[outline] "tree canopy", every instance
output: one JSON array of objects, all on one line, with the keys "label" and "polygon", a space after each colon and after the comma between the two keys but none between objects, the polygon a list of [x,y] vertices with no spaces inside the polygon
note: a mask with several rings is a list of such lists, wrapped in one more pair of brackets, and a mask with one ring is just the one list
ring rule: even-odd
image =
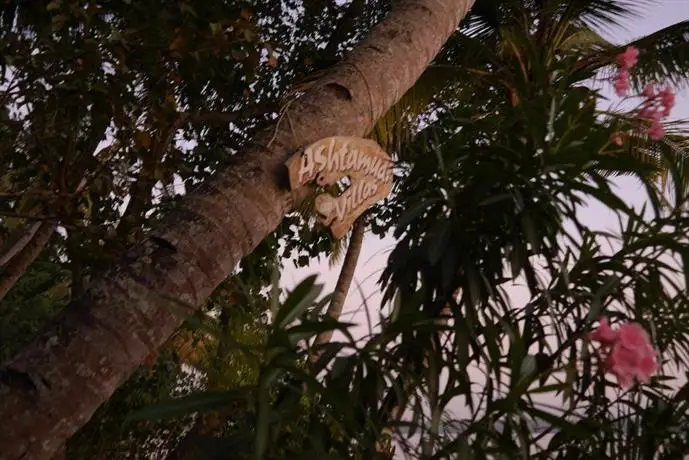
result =
[{"label": "tree canopy", "polygon": [[[616,0],[527,1],[483,0],[476,5],[413,87],[377,121],[371,135],[396,161],[394,193],[368,211],[366,221],[375,236],[393,232],[397,241],[379,281],[383,304],[365,306],[369,333],[353,337],[350,325],[324,315],[330,298],[314,276],[285,293],[277,285],[279,271],[343,249],[316,223],[309,197],[241,262],[155,356],[151,356],[62,449],[65,458],[226,458],[229,451],[238,458],[387,458],[405,453],[416,458],[678,458],[689,453],[688,387],[677,377],[689,370],[689,300],[686,292],[689,255],[687,128],[683,122],[662,120],[663,136],[651,135],[652,118],[643,112],[667,85],[667,95],[685,86],[689,75],[689,20],[628,43],[609,43],[600,32],[635,17],[653,3]],[[47,322],[82,306],[78,300],[135,243],[184,203],[187,188],[210,181],[220,169],[242,164],[242,154],[271,123],[290,124],[290,104],[312,90],[396,4],[384,0],[163,2],[158,0],[101,2],[56,0],[48,3],[5,1],[0,14],[0,162],[0,234],[2,238],[0,298],[0,355],[5,362],[22,350]],[[613,342],[598,341],[609,319],[617,335],[632,322],[647,331],[659,366],[655,376],[624,389],[613,375]],[[603,95],[620,75],[620,54],[626,49],[638,50],[638,61],[628,68],[630,87],[622,104],[612,105]],[[616,229],[591,229],[582,222],[582,211],[589,201],[597,201],[619,220]],[[618,175],[634,176],[648,197],[644,208],[633,207],[613,183]],[[318,360],[306,344],[335,329],[345,338],[318,344]],[[0,366],[1,385],[22,385],[22,374]],[[522,284],[523,298],[510,294],[513,284]]]}]

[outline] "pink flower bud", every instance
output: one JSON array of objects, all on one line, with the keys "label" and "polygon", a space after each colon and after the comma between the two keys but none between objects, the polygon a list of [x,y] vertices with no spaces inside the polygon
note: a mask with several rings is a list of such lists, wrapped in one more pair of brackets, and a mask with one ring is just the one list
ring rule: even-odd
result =
[{"label": "pink flower bud", "polygon": [[653,121],[650,128],[647,131],[648,136],[652,139],[655,140],[659,140],[663,138],[665,134],[664,129],[661,123],[657,121]]},{"label": "pink flower bud", "polygon": [[659,122],[664,116],[662,111],[657,108],[654,110],[650,111],[650,113],[648,119],[655,122]]},{"label": "pink flower bud", "polygon": [[672,108],[675,104],[675,96],[669,87],[667,87],[660,90],[658,94],[660,101],[664,108],[668,110]]},{"label": "pink flower bud", "polygon": [[623,145],[623,138],[621,133],[617,132],[611,135],[611,142],[616,145],[621,146]]},{"label": "pink flower bud", "polygon": [[650,119],[653,112],[651,108],[649,107],[643,107],[639,112],[637,117],[643,120],[648,120]]},{"label": "pink flower bud", "polygon": [[600,325],[598,329],[592,331],[589,337],[591,341],[597,341],[604,345],[610,345],[618,340],[619,333],[615,331],[610,327],[608,319],[605,317],[600,318]]},{"label": "pink flower bud", "polygon": [[616,77],[614,81],[614,85],[615,91],[618,96],[624,96],[631,86],[629,82],[629,72],[625,70],[621,70]]},{"label": "pink flower bud", "polygon": [[642,92],[642,95],[647,98],[653,98],[655,95],[655,85],[653,84],[647,84],[644,88]]},{"label": "pink flower bud", "polygon": [[631,46],[626,48],[624,52],[620,53],[617,57],[616,60],[621,69],[628,69],[634,66],[638,61],[639,52],[637,48]]}]

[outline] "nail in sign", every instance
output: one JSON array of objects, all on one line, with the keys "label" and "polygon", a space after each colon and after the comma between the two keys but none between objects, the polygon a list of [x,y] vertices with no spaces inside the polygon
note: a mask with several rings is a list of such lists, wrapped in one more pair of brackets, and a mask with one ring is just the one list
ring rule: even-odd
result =
[{"label": "nail in sign", "polygon": [[369,207],[389,194],[392,187],[392,161],[386,152],[374,141],[353,137],[336,136],[322,139],[310,145],[299,155],[294,155],[287,162],[291,190],[295,190],[305,184],[314,182],[321,187],[335,184],[343,178],[348,177],[352,185],[337,197],[325,192],[315,198],[315,206],[322,224],[329,227],[334,238],[338,239],[344,236],[357,218]]}]

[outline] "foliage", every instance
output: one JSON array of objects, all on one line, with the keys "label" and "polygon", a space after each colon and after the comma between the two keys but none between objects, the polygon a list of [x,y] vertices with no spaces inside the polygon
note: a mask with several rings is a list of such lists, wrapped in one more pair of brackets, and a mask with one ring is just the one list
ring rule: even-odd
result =
[{"label": "foliage", "polygon": [[[354,339],[345,325],[320,317],[327,300],[311,277],[278,302],[278,291],[266,292],[275,270],[289,257],[300,265],[336,248],[331,238],[297,215],[290,216],[216,291],[201,314],[191,318],[154,363],[140,369],[68,444],[68,458],[163,458],[190,440],[210,459],[232,452],[239,458],[391,458],[384,439],[392,428],[398,449],[426,458],[651,458],[655,451],[668,460],[687,454],[687,387],[676,388],[671,377],[657,376],[650,385],[623,394],[597,368],[586,334],[601,316],[638,321],[649,329],[666,362],[686,371],[689,352],[686,287],[688,248],[686,133],[680,125],[660,143],[638,135],[620,148],[610,143],[611,133],[635,125],[626,112],[599,112],[600,93],[584,85],[603,76],[619,49],[591,27],[608,27],[632,15],[642,2],[603,0],[536,1],[482,0],[417,85],[379,122],[373,135],[400,161],[394,196],[370,212],[374,234],[384,234],[394,225],[399,241],[381,281],[391,313],[370,320],[371,334]],[[336,62],[391,5],[383,0],[328,1],[94,2],[57,0],[50,2],[5,2],[0,17],[0,162],[0,233],[5,241],[25,231],[34,219],[57,224],[61,230],[0,305],[1,357],[9,357],[50,317],[55,314],[179,198],[175,187],[197,185],[237,154],[265,124],[279,116],[280,106],[310,87],[311,77]],[[658,78],[680,86],[687,78],[687,23],[680,23],[633,42],[642,52],[636,86]],[[612,188],[611,174],[634,174],[649,193],[648,208],[635,210]],[[619,217],[618,231],[588,230],[579,215],[586,200],[598,200]],[[321,359],[310,367],[299,343],[331,328],[339,328],[347,339],[325,345]],[[523,284],[524,299],[508,295],[506,283]]]},{"label": "foliage", "polygon": [[172,394],[183,394],[199,389],[198,378],[182,369],[175,360],[170,350],[166,350],[151,368],[141,368],[100,408],[89,423],[70,439],[67,448],[67,458],[101,459],[122,458],[158,458],[175,445],[176,440],[193,419],[189,416],[174,420],[154,421],[140,421],[134,426],[125,424],[126,418],[131,412],[150,405],[168,397]]},{"label": "foliage", "polygon": [[[504,65],[485,68],[486,75],[474,85],[474,105],[441,105],[436,121],[421,131],[402,155],[408,166],[388,209],[399,239],[380,281],[392,313],[379,317],[367,336],[354,338],[344,328],[345,341],[326,344],[322,358],[310,370],[303,367],[306,352],[295,345],[327,327],[346,327],[328,320],[314,321],[322,307],[312,278],[296,288],[272,317],[258,386],[247,389],[248,398],[255,402],[256,423],[246,428],[247,450],[264,459],[280,439],[294,439],[290,422],[304,410],[304,399],[315,402],[328,421],[326,431],[315,434],[300,447],[318,458],[374,458],[387,429],[392,428],[399,448],[420,458],[654,458],[678,458],[687,454],[686,386],[677,385],[673,376],[660,374],[647,384],[623,393],[598,365],[587,335],[602,316],[637,322],[649,330],[665,364],[686,371],[689,361],[689,333],[683,320],[689,301],[685,287],[689,247],[683,150],[669,151],[644,138],[634,145],[659,153],[654,163],[610,142],[626,114],[598,111],[599,90],[581,85],[580,51],[547,60],[548,51],[526,31],[515,26],[502,32],[506,40],[493,60]],[[646,207],[633,208],[614,186],[609,173],[634,175],[649,196]],[[590,229],[582,222],[581,211],[589,201],[597,201],[620,220],[617,229]],[[667,203],[655,182],[660,167],[668,170],[672,203]],[[290,397],[272,399],[276,382]],[[520,285],[520,295],[510,294],[507,284]]]},{"label": "foliage", "polygon": [[43,319],[52,315],[67,303],[69,296],[69,273],[46,254],[29,267],[7,298],[3,299],[2,310],[0,316],[0,360],[5,360],[11,356],[30,340],[32,336],[42,325]]}]

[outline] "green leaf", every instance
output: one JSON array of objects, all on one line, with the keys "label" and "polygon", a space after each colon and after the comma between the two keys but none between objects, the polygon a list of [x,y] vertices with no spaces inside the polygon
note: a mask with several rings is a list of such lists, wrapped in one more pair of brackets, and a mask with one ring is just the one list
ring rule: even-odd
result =
[{"label": "green leaf", "polygon": [[311,275],[303,281],[289,294],[287,298],[280,307],[275,318],[275,324],[277,328],[284,328],[301,315],[310,307],[314,305],[323,288],[323,284],[316,284],[317,275]]},{"label": "green leaf", "polygon": [[244,387],[239,389],[228,391],[212,391],[196,393],[183,397],[167,401],[160,404],[149,406],[139,410],[127,417],[127,421],[166,419],[191,415],[197,412],[204,412],[220,410],[232,402],[238,400],[246,398],[252,389],[251,387]]},{"label": "green leaf", "polygon": [[534,417],[542,420],[550,424],[554,427],[564,432],[569,436],[579,439],[585,439],[590,437],[591,433],[587,428],[568,421],[562,415],[555,415],[545,411],[532,407],[523,407],[523,410]]},{"label": "green leaf", "polygon": [[261,394],[259,398],[259,405],[256,423],[256,433],[255,446],[256,458],[260,460],[263,459],[268,448],[268,437],[269,439],[271,420],[270,421],[271,412],[271,408],[269,403],[265,394]]},{"label": "green leaf", "polygon": [[270,304],[270,309],[272,317],[275,318],[278,312],[279,306],[279,298],[280,294],[279,281],[280,279],[279,262],[276,257],[276,262],[272,271],[271,281]]},{"label": "green leaf", "polygon": [[451,221],[445,221],[440,224],[438,229],[431,235],[428,250],[428,258],[431,265],[436,265],[443,254],[446,247],[446,240],[451,231]]},{"label": "green leaf", "polygon": [[510,260],[512,278],[515,279],[519,276],[526,260],[526,254],[521,244],[517,244],[512,250]]},{"label": "green leaf", "polygon": [[301,340],[307,339],[323,332],[328,331],[339,330],[345,333],[346,337],[348,329],[357,325],[357,323],[346,323],[337,321],[331,318],[325,318],[325,320],[320,322],[306,321],[290,328],[286,331],[290,342],[294,345]]},{"label": "green leaf", "polygon": [[535,373],[537,368],[537,364],[536,359],[533,355],[526,355],[521,364],[519,372],[519,379],[520,383],[529,380]]},{"label": "green leaf", "polygon": [[603,285],[594,295],[589,313],[587,318],[589,322],[595,321],[600,317],[601,311],[605,298],[613,292],[619,285],[621,280],[616,276],[609,276]]},{"label": "green leaf", "polygon": [[331,363],[334,359],[347,344],[340,342],[331,342],[324,345],[320,350],[320,355],[317,361],[313,364],[312,368],[314,375],[317,375]]},{"label": "green leaf", "polygon": [[441,198],[431,198],[433,199],[428,199],[416,205],[404,213],[399,219],[396,224],[395,236],[400,236],[405,229],[410,224],[416,219],[420,217],[430,206],[436,203],[443,201]]},{"label": "green leaf", "polygon": [[558,383],[540,386],[533,389],[528,392],[537,394],[542,393],[556,393],[561,392],[565,390],[569,387],[569,384],[565,382],[566,383]]}]

